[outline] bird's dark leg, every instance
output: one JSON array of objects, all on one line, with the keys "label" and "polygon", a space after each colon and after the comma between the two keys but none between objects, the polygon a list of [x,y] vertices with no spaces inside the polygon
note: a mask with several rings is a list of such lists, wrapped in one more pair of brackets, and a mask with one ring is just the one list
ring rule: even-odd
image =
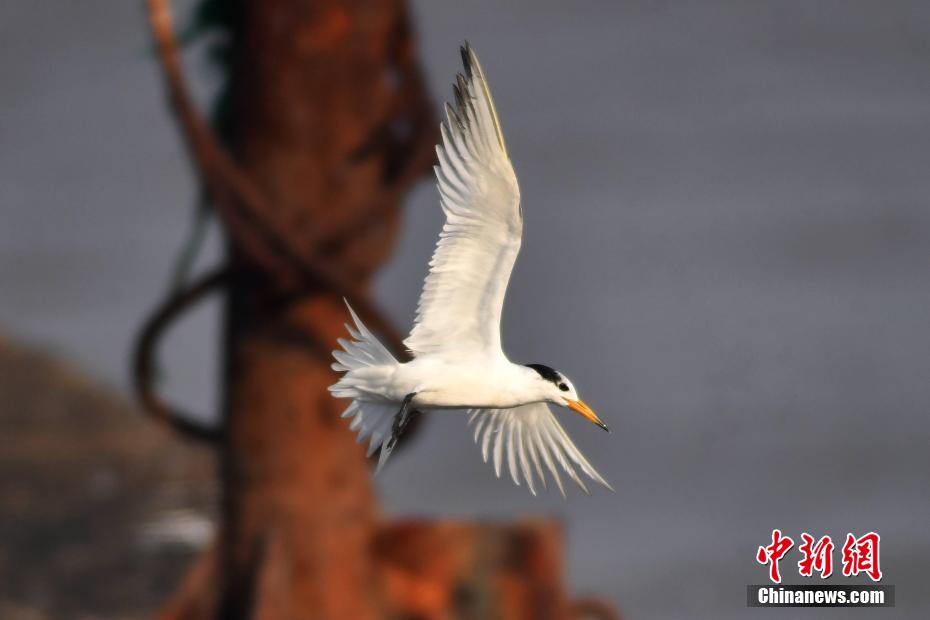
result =
[{"label": "bird's dark leg", "polygon": [[416,393],[410,393],[403,398],[401,408],[398,413],[394,416],[390,438],[382,445],[378,465],[376,469],[376,473],[380,472],[395,447],[397,442],[407,425],[414,411],[409,405]]}]

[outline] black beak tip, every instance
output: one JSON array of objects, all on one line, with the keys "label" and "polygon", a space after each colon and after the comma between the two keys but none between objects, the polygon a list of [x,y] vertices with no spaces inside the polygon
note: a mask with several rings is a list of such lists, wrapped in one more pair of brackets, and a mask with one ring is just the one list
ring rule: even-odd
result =
[{"label": "black beak tip", "polygon": [[605,431],[609,433],[611,432],[608,426],[602,422],[601,422],[597,425]]}]

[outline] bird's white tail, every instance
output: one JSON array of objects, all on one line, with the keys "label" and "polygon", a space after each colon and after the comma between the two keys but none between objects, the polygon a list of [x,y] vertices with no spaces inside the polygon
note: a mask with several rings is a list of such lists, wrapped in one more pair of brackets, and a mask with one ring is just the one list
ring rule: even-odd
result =
[{"label": "bird's white tail", "polygon": [[331,366],[333,370],[344,373],[337,383],[329,387],[329,391],[337,398],[352,398],[352,402],[342,415],[343,418],[353,418],[350,429],[358,433],[357,440],[361,442],[370,436],[369,456],[390,437],[393,418],[400,405],[386,399],[379,389],[398,363],[391,353],[379,342],[375,336],[362,322],[348,303],[346,303],[356,327],[345,324],[352,340],[340,338],[337,342],[343,348],[332,351],[335,361]]}]

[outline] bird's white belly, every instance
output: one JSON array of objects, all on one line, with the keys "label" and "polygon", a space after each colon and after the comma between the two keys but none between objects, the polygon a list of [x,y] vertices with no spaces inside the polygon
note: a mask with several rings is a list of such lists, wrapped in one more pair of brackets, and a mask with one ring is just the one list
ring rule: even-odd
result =
[{"label": "bird's white belly", "polygon": [[418,358],[413,361],[402,365],[395,374],[395,387],[404,394],[415,393],[412,403],[415,407],[426,409],[435,408],[505,408],[523,405],[511,392],[510,387],[513,383],[509,378],[509,368],[496,362],[448,363],[440,359]]}]

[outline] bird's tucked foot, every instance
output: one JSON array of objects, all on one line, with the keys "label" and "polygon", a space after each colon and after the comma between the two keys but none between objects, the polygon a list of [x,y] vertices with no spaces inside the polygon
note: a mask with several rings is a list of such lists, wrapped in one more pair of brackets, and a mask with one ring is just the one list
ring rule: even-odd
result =
[{"label": "bird's tucked foot", "polygon": [[376,469],[376,474],[380,472],[394,449],[399,438],[405,429],[415,411],[410,407],[410,403],[415,395],[415,393],[410,393],[404,397],[400,410],[394,417],[391,434],[390,438],[382,445],[378,465]]}]

